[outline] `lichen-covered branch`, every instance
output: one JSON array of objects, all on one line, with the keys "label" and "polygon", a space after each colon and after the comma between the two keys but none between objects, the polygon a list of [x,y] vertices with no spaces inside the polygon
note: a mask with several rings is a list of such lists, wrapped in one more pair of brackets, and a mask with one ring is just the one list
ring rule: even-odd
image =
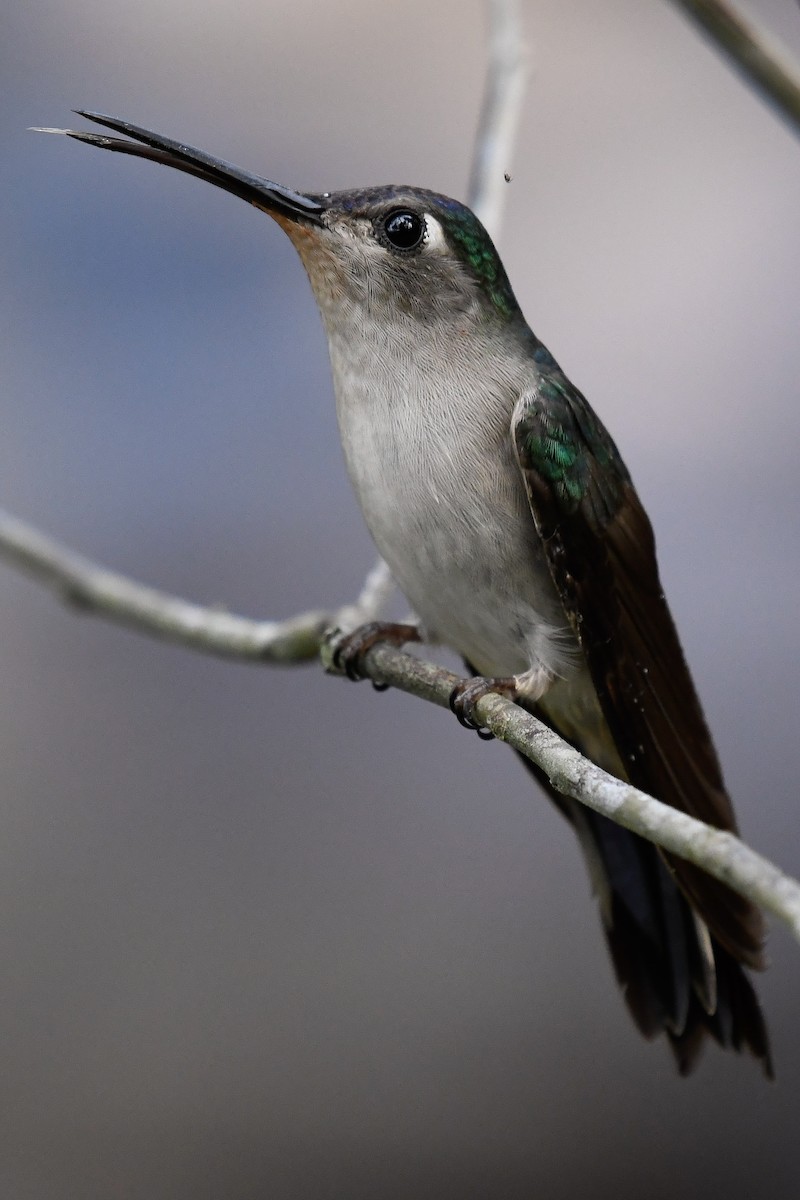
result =
[{"label": "lichen-covered branch", "polygon": [[673,4],[685,11],[732,62],[745,79],[775,107],[793,128],[796,133],[800,133],[800,68],[791,62],[785,49],[745,19],[725,0],[672,0]]}]

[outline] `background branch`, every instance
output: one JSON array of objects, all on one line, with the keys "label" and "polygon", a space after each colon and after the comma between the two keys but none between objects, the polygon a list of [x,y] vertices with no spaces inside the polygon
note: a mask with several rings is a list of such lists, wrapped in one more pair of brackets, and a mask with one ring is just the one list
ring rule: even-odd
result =
[{"label": "background branch", "polygon": [[507,193],[506,175],[510,169],[526,84],[527,60],[520,10],[516,0],[487,0],[489,58],[486,83],[476,138],[467,196],[468,203],[494,239],[498,236]]},{"label": "background branch", "polygon": [[672,0],[673,4],[686,12],[732,62],[745,79],[777,109],[795,132],[800,134],[800,70],[790,59],[784,48],[775,40],[770,38],[745,19],[726,0]]}]

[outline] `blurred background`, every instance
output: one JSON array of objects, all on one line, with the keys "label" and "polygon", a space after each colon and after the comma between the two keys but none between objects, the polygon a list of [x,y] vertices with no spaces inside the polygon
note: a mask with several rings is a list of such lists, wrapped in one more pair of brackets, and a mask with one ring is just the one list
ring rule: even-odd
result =
[{"label": "blurred background", "polygon": [[[575,840],[506,749],[467,736],[448,715],[395,692],[380,697],[307,668],[276,672],[215,661],[75,615],[31,582],[0,565],[1,1056],[0,1192],[17,1200],[303,1197],[611,1197],[796,1197],[800,947],[773,927],[770,971],[758,982],[773,1034],[778,1084],[766,1085],[753,1062],[709,1049],[696,1077],[679,1081],[665,1046],[639,1040],[616,989]],[[159,130],[303,190],[405,181],[464,196],[485,63],[483,10],[477,0],[358,1],[31,0],[3,11],[0,212],[1,504],[83,552],[153,585],[259,617],[351,600],[374,556],[341,464],[323,334],[309,288],[289,242],[263,214],[185,176],[25,131],[29,125],[70,125],[72,107],[96,108]],[[527,319],[612,428],[657,530],[663,576],[748,841],[789,870],[800,871],[797,789],[800,144],[665,0],[528,0],[525,17],[533,61],[500,247]],[[747,9],[800,54],[800,10],[789,0],[751,0]]]}]

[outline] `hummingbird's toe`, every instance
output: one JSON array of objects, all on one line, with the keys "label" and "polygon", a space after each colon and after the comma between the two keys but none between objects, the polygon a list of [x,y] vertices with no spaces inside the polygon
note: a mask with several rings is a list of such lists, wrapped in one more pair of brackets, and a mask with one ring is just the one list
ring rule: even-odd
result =
[{"label": "hummingbird's toe", "polygon": [[[409,624],[382,622],[373,622],[361,626],[342,639],[332,656],[333,665],[354,681],[359,681],[366,677],[364,666],[364,656],[375,645],[380,642],[387,642],[399,648],[410,642],[421,640],[417,626]],[[376,690],[382,691],[388,688],[388,684],[372,681]]]},{"label": "hummingbird's toe", "polygon": [[495,736],[477,720],[475,710],[478,701],[490,693],[498,693],[513,700],[517,699],[518,691],[517,681],[514,677],[496,678],[477,676],[471,679],[463,681],[454,688],[449,698],[449,706],[462,726],[477,733],[482,740],[491,740]]}]

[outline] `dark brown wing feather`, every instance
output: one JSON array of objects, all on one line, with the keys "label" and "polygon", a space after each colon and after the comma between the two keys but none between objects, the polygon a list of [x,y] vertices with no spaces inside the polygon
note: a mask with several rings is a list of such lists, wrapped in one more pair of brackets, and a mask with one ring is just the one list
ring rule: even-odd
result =
[{"label": "dark brown wing feather", "polygon": [[[603,712],[628,777],[634,785],[694,817],[725,830],[737,829],[731,803],[725,790],[718,761],[660,583],[651,526],[613,442],[584,399],[557,368],[543,372],[538,387],[518,404],[513,431],[536,527],[544,543],[552,576],[586,659]],[[683,860],[668,858],[678,882],[719,943],[737,960],[756,968],[763,967],[763,924],[760,912],[734,892]]]}]

